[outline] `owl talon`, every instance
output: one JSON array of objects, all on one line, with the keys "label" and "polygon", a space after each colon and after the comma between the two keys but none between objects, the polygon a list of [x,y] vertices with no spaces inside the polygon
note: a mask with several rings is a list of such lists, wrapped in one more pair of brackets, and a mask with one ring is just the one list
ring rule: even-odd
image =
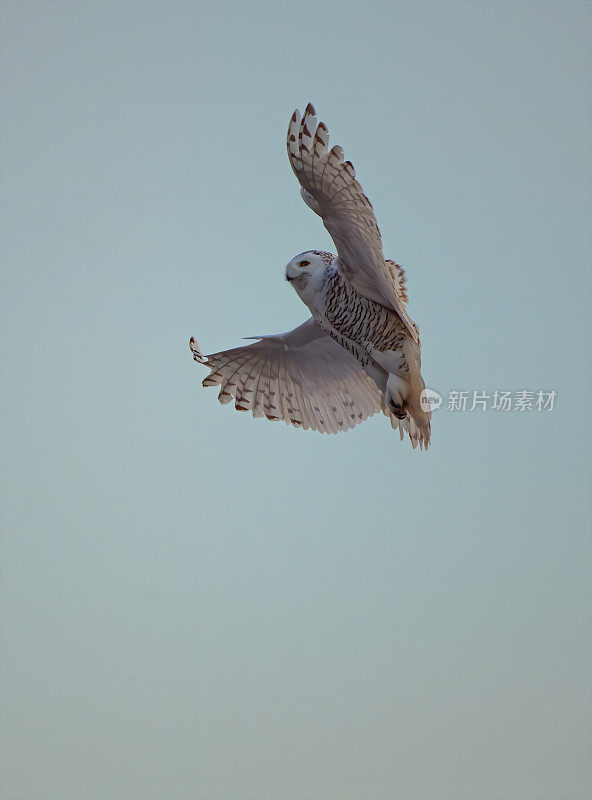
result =
[{"label": "owl talon", "polygon": [[401,420],[405,419],[407,413],[404,407],[396,404],[389,400],[389,407],[393,414],[397,419]]}]

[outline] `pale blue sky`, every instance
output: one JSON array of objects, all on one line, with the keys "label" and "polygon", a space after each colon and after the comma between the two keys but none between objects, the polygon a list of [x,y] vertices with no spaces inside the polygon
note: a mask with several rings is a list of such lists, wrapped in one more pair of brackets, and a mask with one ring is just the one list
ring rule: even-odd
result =
[{"label": "pale blue sky", "polygon": [[[236,800],[442,800],[582,800],[590,796],[590,432],[589,415],[590,7],[584,2],[260,3],[4,2],[1,88],[3,325],[2,797],[18,800]],[[308,314],[283,277],[284,264],[298,251],[333,247],[317,217],[302,203],[283,146],[289,116],[310,99],[346,152],[377,212],[387,254],[407,266],[411,314],[421,327],[425,381],[437,390],[556,390],[558,407],[552,413],[436,412],[430,452],[413,452],[378,416],[346,434],[331,438],[238,414],[199,386],[206,372],[191,360],[187,339],[195,334],[206,353],[239,344],[242,336],[290,329]]]}]

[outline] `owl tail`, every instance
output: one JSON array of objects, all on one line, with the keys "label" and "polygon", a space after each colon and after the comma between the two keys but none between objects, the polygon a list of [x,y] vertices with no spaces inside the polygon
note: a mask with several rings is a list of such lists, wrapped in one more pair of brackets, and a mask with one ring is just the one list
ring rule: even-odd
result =
[{"label": "owl tail", "polygon": [[[412,427],[417,436],[417,440],[421,447],[427,449],[430,443],[431,429],[431,410],[422,401],[424,397],[425,384],[420,371],[420,362],[415,370],[411,369],[411,374],[410,379],[411,389],[407,401],[407,408],[408,416],[413,424]],[[410,431],[410,435],[413,443],[413,438]]]},{"label": "owl tail", "polygon": [[430,443],[431,431],[431,412],[429,406],[425,404],[424,394],[425,384],[421,374],[421,362],[419,346],[408,338],[405,348],[406,361],[409,367],[409,371],[405,376],[405,380],[409,385],[402,411],[406,412],[403,418],[396,418],[394,414],[390,414],[392,428],[399,428],[401,439],[403,438],[403,431],[407,431],[414,449],[419,443],[420,449],[427,449]]}]

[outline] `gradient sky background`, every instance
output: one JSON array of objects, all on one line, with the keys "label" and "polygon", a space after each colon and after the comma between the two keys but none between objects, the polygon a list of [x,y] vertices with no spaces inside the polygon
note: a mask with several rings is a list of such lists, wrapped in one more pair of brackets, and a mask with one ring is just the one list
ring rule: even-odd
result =
[{"label": "gradient sky background", "polygon": [[[3,3],[2,142],[3,382],[2,797],[14,800],[236,800],[400,800],[582,800],[590,796],[590,396],[588,335],[590,246],[589,5],[583,2],[263,3]],[[286,261],[305,248],[334,249],[318,218],[302,203],[283,148],[289,116],[310,99],[353,164],[377,212],[387,254],[407,266],[411,314],[421,327],[425,381],[436,390],[557,390],[553,413],[436,412],[430,452],[413,452],[379,416],[335,438],[239,415],[199,385],[206,371],[192,362],[187,339],[194,333],[206,353],[237,345],[241,336],[288,330],[308,314],[282,276]]]}]

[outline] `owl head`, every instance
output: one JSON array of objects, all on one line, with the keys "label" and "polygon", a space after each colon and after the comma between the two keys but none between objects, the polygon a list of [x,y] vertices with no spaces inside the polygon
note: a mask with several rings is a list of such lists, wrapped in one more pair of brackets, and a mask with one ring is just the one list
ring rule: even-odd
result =
[{"label": "owl head", "polygon": [[299,294],[308,287],[319,290],[325,279],[325,274],[327,267],[331,266],[336,257],[328,252],[314,250],[301,253],[293,258],[287,265],[285,274],[286,280],[292,283]]}]

